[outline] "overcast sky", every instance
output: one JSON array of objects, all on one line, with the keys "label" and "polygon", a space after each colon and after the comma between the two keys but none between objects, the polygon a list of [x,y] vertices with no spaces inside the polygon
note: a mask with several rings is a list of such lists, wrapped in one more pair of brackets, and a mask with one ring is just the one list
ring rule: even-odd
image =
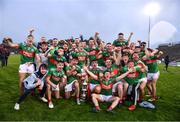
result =
[{"label": "overcast sky", "polygon": [[[100,37],[107,42],[111,42],[116,39],[119,32],[123,32],[127,39],[129,32],[134,32],[132,40],[134,42],[139,39],[146,41],[148,37],[148,16],[144,15],[143,10],[144,6],[150,2],[155,1],[159,3],[161,7],[160,13],[156,16],[151,18],[151,28],[160,22],[168,22],[171,26],[176,28],[176,32],[171,35],[166,41],[180,41],[180,18],[179,14],[180,10],[180,0],[0,0],[0,38],[8,36],[13,38],[14,42],[23,42],[26,38],[29,29],[34,27],[35,31],[35,40],[39,41],[40,37],[43,36],[47,37],[47,39],[55,37],[61,39],[73,37],[77,37],[81,34],[83,34],[85,38],[89,38],[91,35],[92,37],[97,30],[100,34]],[[163,41],[157,35],[163,36],[162,32],[158,31],[159,33],[155,32],[157,40],[153,38],[151,46],[156,46]],[[167,29],[166,33],[172,31],[165,27],[163,30]],[[157,42],[158,38],[161,41]]]}]

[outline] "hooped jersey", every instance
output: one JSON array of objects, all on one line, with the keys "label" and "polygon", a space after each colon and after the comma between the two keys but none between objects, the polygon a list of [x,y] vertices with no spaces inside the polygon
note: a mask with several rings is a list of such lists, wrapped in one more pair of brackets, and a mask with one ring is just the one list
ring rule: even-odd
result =
[{"label": "hooped jersey", "polygon": [[34,62],[35,58],[35,56],[38,52],[38,49],[34,46],[31,47],[26,44],[20,43],[19,46],[20,51],[19,52],[21,56],[20,59],[20,64],[23,64],[27,62]]},{"label": "hooped jersey", "polygon": [[115,81],[115,78],[112,78],[107,81],[105,80],[100,80],[101,91],[101,95],[102,94],[107,96],[112,95],[112,88]]},{"label": "hooped jersey", "polygon": [[58,72],[56,68],[51,68],[48,73],[47,75],[51,77],[50,80],[51,82],[57,85],[60,81],[61,83],[61,79],[64,75],[65,77],[65,72],[63,70],[59,71]]}]

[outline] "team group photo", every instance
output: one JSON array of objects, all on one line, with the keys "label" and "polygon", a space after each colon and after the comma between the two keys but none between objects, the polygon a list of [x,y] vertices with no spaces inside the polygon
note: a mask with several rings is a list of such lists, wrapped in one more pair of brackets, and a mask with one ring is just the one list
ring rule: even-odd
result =
[{"label": "team group photo", "polygon": [[[1,0],[0,10],[2,19],[0,22],[1,27],[0,58],[0,105],[0,121],[86,121],[179,121],[180,103],[179,79],[180,69],[180,55],[179,28],[178,6],[180,3],[178,0],[153,0],[149,1],[129,0],[126,1],[122,0],[90,0],[86,1],[78,0],[51,0],[26,1],[16,0],[12,1],[8,0]],[[165,17],[164,10],[169,6],[169,10],[166,14],[173,17]],[[16,10],[9,10],[14,7]],[[141,13],[136,11],[144,11]]]}]

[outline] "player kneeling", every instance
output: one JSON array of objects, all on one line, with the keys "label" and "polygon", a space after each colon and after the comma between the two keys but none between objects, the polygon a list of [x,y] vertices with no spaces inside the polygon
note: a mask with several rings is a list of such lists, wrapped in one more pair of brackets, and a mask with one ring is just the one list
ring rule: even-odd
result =
[{"label": "player kneeling", "polygon": [[[100,79],[100,82],[101,90],[100,94],[93,93],[92,96],[92,102],[94,103],[95,107],[94,109],[93,107],[93,112],[97,112],[100,111],[99,103],[97,102],[112,102],[111,106],[107,109],[107,112],[113,112],[112,110],[118,105],[120,98],[112,95],[112,87],[114,83],[120,80],[130,73],[131,72],[131,68],[130,70],[123,74],[118,77],[114,78],[111,78],[111,73],[108,71],[105,72],[104,77]],[[98,77],[88,70],[87,67],[84,67],[84,70],[92,77],[97,80],[98,78]]]},{"label": "player kneeling", "polygon": [[[100,93],[101,89],[100,85],[99,80],[97,80],[93,79],[91,76],[87,79],[89,80],[88,89],[91,93]],[[93,73],[97,76],[100,77],[99,75],[102,74],[100,69],[98,67],[98,63],[96,59],[95,59],[93,60],[92,60],[90,68],[89,66],[89,71]]]},{"label": "player kneeling", "polygon": [[56,68],[52,68],[48,73],[48,75],[46,79],[47,85],[48,102],[49,109],[50,108],[54,108],[54,106],[51,99],[52,91],[56,94],[55,95],[56,99],[60,99],[60,87],[61,89],[64,85],[65,87],[67,77],[65,75],[64,70],[63,72],[64,64],[63,62],[60,62],[56,64]]},{"label": "player kneeling", "polygon": [[47,102],[47,100],[44,96],[46,91],[46,84],[45,86],[43,79],[44,81],[44,77],[45,77],[47,72],[47,68],[46,64],[41,64],[38,71],[34,73],[29,76],[23,81],[24,85],[24,92],[19,98],[14,107],[15,110],[19,110],[20,108],[20,104],[27,96],[30,92],[34,91],[35,88],[37,88],[41,91],[40,94],[40,98],[43,102]]},{"label": "player kneeling", "polygon": [[70,62],[68,66],[66,66],[67,82],[67,83],[65,87],[65,98],[68,99],[70,98],[71,94],[72,91],[75,90],[76,101],[79,106],[80,104],[80,98],[79,100],[80,92],[80,86],[78,80],[78,79],[81,75],[81,68],[77,65],[78,61],[77,58],[74,58],[70,59]]}]

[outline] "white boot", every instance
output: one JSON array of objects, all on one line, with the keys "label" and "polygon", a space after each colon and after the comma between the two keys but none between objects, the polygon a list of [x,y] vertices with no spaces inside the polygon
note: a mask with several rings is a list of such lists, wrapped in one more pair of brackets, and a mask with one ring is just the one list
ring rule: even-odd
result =
[{"label": "white boot", "polygon": [[50,109],[54,108],[54,106],[52,102],[50,101],[48,104],[48,105]]},{"label": "white boot", "polygon": [[15,110],[19,110],[20,108],[20,104],[16,103],[14,107]]},{"label": "white boot", "polygon": [[80,101],[79,97],[76,101],[78,106],[79,105],[81,104]]},{"label": "white boot", "polygon": [[42,101],[47,103],[49,101],[44,97],[40,97],[40,98]]}]

